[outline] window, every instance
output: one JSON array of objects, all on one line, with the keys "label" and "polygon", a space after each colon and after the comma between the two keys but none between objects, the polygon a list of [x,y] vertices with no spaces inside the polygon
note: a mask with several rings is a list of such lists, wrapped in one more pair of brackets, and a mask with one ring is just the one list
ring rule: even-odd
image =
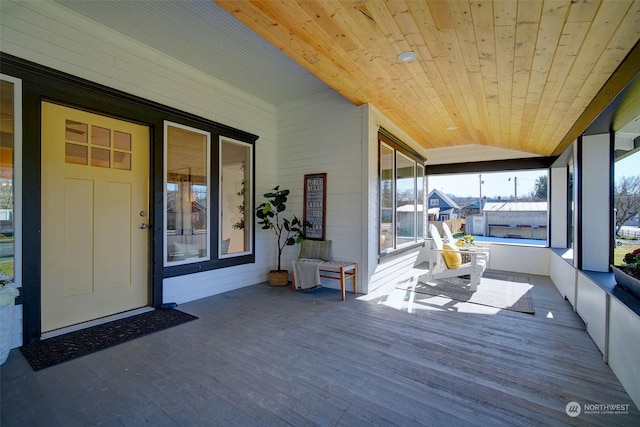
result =
[{"label": "window", "polygon": [[220,240],[218,257],[226,257],[249,253],[251,249],[251,238],[253,221],[250,220],[253,208],[251,203],[253,199],[251,192],[252,172],[252,145],[227,138],[220,137],[220,179],[219,183],[220,189],[219,232]]},{"label": "window", "polygon": [[465,220],[458,223],[460,228],[451,231],[474,235],[480,241],[500,241],[536,245],[546,245],[548,219],[547,192],[548,172],[545,168],[534,170],[517,170],[506,172],[483,172],[479,174],[460,174],[432,175],[428,177],[429,187],[432,193],[436,191],[447,196],[441,203],[439,220]]},{"label": "window", "polygon": [[574,193],[575,189],[575,171],[573,159],[568,163],[567,192],[567,248],[574,248],[574,229],[575,207]]},{"label": "window", "polygon": [[0,105],[2,117],[0,124],[0,132],[2,136],[0,140],[0,280],[7,282],[13,281],[21,287],[21,265],[20,261],[21,247],[21,209],[20,187],[21,181],[20,173],[21,155],[21,131],[22,127],[21,118],[21,81],[10,76],[0,75]]},{"label": "window", "polygon": [[639,246],[637,242],[640,238],[640,173],[637,168],[640,163],[640,149],[636,148],[627,152],[616,160],[614,167],[614,187],[613,191],[614,201],[614,210],[613,214],[615,231],[614,265],[621,265],[625,254],[631,252]]},{"label": "window", "polygon": [[621,266],[625,254],[631,252],[638,247],[637,241],[640,240],[640,171],[638,167],[640,163],[640,112],[636,103],[629,113],[633,113],[633,119],[620,128],[615,134],[614,145],[615,161],[614,165],[613,200],[613,224],[615,232],[612,264]]},{"label": "window", "polygon": [[189,122],[190,126],[168,121],[164,121],[164,212],[165,239],[164,246],[164,277],[169,277],[253,262],[254,230],[252,218],[254,198],[254,148],[251,136],[246,137],[240,132],[226,134],[211,126],[197,122]]},{"label": "window", "polygon": [[425,189],[424,168],[418,157],[400,143],[385,135],[380,134],[380,156],[379,160],[380,192],[379,212],[380,218],[380,253],[385,253],[415,243],[419,240],[424,239],[425,221],[424,213],[425,201]]},{"label": "window", "polygon": [[425,197],[426,195],[426,180],[424,172],[424,166],[420,165],[417,165],[416,186],[417,184],[417,239],[424,239],[425,235],[426,223],[425,211],[426,201]]},{"label": "window", "polygon": [[198,262],[210,259],[210,149],[211,133],[170,122],[165,122],[164,129],[165,172],[164,199],[165,209],[165,233],[164,262],[165,266]]}]

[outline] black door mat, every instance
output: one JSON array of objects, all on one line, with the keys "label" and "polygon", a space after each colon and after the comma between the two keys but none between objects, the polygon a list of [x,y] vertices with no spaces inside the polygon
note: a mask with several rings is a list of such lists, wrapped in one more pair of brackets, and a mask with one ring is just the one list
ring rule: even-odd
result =
[{"label": "black door mat", "polygon": [[195,316],[173,309],[162,309],[148,312],[80,330],[33,343],[19,349],[35,371],[36,371],[120,344],[148,334],[162,330],[197,319]]}]

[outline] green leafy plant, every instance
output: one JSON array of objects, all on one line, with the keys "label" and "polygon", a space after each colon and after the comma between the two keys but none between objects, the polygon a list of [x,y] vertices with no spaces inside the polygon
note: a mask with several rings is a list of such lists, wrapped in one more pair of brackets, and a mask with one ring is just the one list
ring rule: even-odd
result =
[{"label": "green leafy plant", "polygon": [[476,238],[472,235],[468,234],[463,236],[457,241],[457,244],[462,245],[474,245],[475,239]]},{"label": "green leafy plant", "polygon": [[623,261],[630,270],[634,270],[638,278],[640,278],[640,247],[631,252],[624,255]]},{"label": "green leafy plant", "polygon": [[[245,179],[242,179],[241,183],[241,187],[240,191],[236,192],[236,196],[242,199],[242,203],[239,205],[237,207],[240,218],[237,222],[232,225],[232,228],[236,230],[244,230],[245,226]],[[240,170],[245,171],[245,164],[246,163],[242,162]]]},{"label": "green leafy plant", "polygon": [[294,215],[291,219],[285,218],[282,213],[286,210],[287,195],[291,192],[287,189],[280,190],[277,185],[269,192],[262,195],[268,200],[258,206],[256,210],[256,215],[258,219],[258,223],[264,230],[273,229],[277,237],[278,259],[277,271],[282,271],[281,266],[281,257],[285,246],[292,246],[301,242],[304,238],[303,229],[304,225],[310,228],[311,224],[307,222],[304,223]]}]

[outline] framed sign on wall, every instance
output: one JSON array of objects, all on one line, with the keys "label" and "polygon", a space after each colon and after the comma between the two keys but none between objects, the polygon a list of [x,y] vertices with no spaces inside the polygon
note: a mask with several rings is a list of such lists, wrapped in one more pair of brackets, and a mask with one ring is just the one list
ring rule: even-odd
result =
[{"label": "framed sign on wall", "polygon": [[327,176],[326,172],[317,174],[306,174],[304,177],[304,196],[303,221],[310,223],[312,227],[304,227],[305,237],[312,240],[325,240],[325,229],[326,221],[325,217],[326,211],[326,198]]}]

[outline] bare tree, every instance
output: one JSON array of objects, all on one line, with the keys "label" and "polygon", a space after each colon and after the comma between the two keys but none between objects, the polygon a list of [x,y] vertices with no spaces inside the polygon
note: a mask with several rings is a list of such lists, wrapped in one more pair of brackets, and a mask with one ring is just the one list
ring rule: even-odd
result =
[{"label": "bare tree", "polygon": [[616,210],[616,217],[615,228],[616,234],[619,234],[621,228],[624,223],[635,216],[640,212],[640,176],[625,176],[618,180],[614,187],[614,207]]},{"label": "bare tree", "polygon": [[462,215],[468,214],[467,210],[472,206],[478,207],[478,200],[477,198],[467,197],[453,197],[452,200],[454,200],[457,205],[459,206],[461,214]]},{"label": "bare tree", "polygon": [[548,189],[547,176],[543,175],[538,177],[535,182],[533,191],[531,192],[530,196],[533,201],[547,201],[547,193]]}]

